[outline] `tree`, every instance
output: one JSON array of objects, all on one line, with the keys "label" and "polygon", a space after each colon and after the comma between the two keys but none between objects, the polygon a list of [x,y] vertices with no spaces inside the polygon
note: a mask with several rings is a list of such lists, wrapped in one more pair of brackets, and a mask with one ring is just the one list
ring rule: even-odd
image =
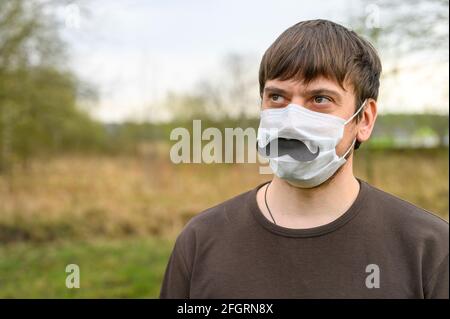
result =
[{"label": "tree", "polygon": [[55,13],[53,1],[26,0],[0,1],[0,172],[5,170],[16,160],[26,161],[31,156],[38,153],[49,152],[64,148],[77,147],[103,139],[100,126],[93,121],[77,107],[77,97],[81,91],[88,92],[63,62],[67,59],[65,45],[58,32],[60,25]]},{"label": "tree", "polygon": [[[349,15],[349,23],[356,32],[365,36],[390,60],[397,60],[401,57],[416,55],[435,55],[444,61],[448,61],[449,45],[449,0],[379,0],[375,1],[369,0],[362,0],[363,14]],[[383,76],[395,75],[399,71],[398,63],[393,63],[393,67],[383,71]],[[411,65],[407,68],[417,67],[417,65]]]}]

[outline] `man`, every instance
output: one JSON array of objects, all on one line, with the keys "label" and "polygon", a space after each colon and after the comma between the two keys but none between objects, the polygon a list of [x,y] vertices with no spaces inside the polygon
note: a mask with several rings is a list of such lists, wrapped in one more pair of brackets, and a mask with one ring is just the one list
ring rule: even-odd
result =
[{"label": "man", "polygon": [[381,63],[374,48],[354,32],[330,21],[314,20],[297,23],[284,32],[265,53],[261,62],[259,76],[262,107],[258,139],[258,151],[269,160],[275,174],[272,181],[205,211],[191,219],[177,239],[167,267],[160,294],[160,298],[448,298],[448,223],[432,214],[356,179],[353,174],[353,150],[370,137],[377,115],[377,101]]}]

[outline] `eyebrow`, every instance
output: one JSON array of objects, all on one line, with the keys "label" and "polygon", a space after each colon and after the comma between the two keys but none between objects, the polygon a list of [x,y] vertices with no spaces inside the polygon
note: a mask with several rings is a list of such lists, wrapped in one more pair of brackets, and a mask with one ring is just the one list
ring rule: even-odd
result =
[{"label": "eyebrow", "polygon": [[[341,97],[342,98],[340,93],[334,90],[323,88],[316,88],[318,89],[308,90],[304,91],[304,95],[308,96],[325,95],[329,95],[336,99],[337,101],[341,101]],[[289,92],[280,88],[273,86],[269,86],[264,88],[264,93],[270,94],[269,93],[275,94],[284,95],[284,96],[289,95]]]},{"label": "eyebrow", "polygon": [[273,86],[269,86],[264,88],[264,93],[269,93],[283,95],[288,95],[288,92],[282,89]]}]

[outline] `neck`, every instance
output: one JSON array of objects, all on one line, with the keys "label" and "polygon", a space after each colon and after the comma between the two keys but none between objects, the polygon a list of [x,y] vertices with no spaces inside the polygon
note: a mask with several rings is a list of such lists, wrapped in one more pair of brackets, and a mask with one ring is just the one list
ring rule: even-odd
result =
[{"label": "neck", "polygon": [[[352,165],[352,159],[350,158],[334,176],[324,183],[316,187],[308,189],[299,188],[291,185],[286,181],[275,176],[272,181],[267,191],[267,202],[276,223],[281,226],[289,228],[311,228],[326,224],[334,220],[346,212],[358,195],[359,189],[359,184],[353,174]],[[268,219],[272,220],[265,206],[264,199],[265,186],[258,191],[257,199],[259,206]]]}]

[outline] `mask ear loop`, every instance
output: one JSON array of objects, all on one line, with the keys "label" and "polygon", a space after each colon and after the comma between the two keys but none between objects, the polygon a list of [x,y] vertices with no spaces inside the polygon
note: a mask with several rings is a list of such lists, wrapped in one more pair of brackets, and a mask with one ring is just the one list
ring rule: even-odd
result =
[{"label": "mask ear loop", "polygon": [[[359,108],[355,114],[346,121],[344,125],[348,124],[363,108],[366,104],[367,102],[367,98]],[[356,142],[356,137],[355,137],[351,145],[345,153],[341,158],[343,158],[345,159],[346,157],[350,152],[353,148]]]},{"label": "mask ear loop", "polygon": [[351,145],[345,153],[341,158],[347,159],[346,158],[347,156],[353,148],[356,142],[356,137],[355,137]]},{"label": "mask ear loop", "polygon": [[367,102],[367,99],[366,99],[356,112],[346,121],[345,121],[344,125],[345,125],[352,121],[354,117],[358,115],[359,112],[363,109]]}]

